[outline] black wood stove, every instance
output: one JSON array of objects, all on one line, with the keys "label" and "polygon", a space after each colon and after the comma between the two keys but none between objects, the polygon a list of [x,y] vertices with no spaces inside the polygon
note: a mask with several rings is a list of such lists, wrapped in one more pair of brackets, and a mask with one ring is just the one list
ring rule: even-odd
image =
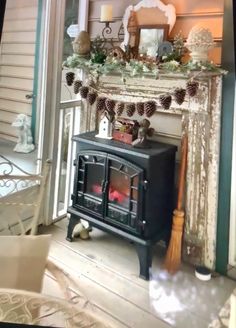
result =
[{"label": "black wood stove", "polygon": [[74,227],[81,218],[88,221],[90,225],[111,233],[118,235],[131,241],[135,244],[139,258],[140,268],[140,277],[148,280],[152,259],[152,245],[161,239],[168,240],[170,234],[173,205],[174,171],[176,146],[150,141],[148,149],[139,149],[118,141],[95,138],[95,132],[89,132],[72,137],[77,145],[77,156],[75,163],[74,189],[72,196],[72,206],[67,209],[71,215],[68,227],[67,240],[72,241],[72,234]]}]

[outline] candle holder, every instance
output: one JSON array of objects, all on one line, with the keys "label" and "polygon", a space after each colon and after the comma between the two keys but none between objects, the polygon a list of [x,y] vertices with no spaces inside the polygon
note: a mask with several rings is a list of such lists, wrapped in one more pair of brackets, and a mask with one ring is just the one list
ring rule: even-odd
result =
[{"label": "candle holder", "polygon": [[106,53],[114,47],[114,45],[113,38],[109,36],[112,34],[112,29],[110,25],[110,24],[116,22],[114,21],[100,21],[100,23],[104,23],[105,25],[102,31],[103,44],[103,48]]},{"label": "candle holder", "polygon": [[108,34],[109,36],[112,32],[112,29],[110,25],[110,23],[113,21],[105,21],[100,23],[105,23],[105,25],[102,31],[102,35],[104,39],[106,39]]}]

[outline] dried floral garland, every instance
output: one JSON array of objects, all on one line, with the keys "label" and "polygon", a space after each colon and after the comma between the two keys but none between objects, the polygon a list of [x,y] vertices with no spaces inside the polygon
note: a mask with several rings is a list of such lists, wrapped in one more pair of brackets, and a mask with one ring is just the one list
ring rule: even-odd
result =
[{"label": "dried floral garland", "polygon": [[192,72],[197,72],[197,74],[209,72],[214,72],[220,74],[226,74],[227,72],[216,65],[212,62],[209,61],[205,62],[194,62],[190,60],[187,64],[183,64],[175,60],[171,60],[163,63],[147,62],[133,59],[128,62],[117,58],[108,56],[103,64],[94,63],[92,60],[85,59],[80,57],[76,54],[71,55],[73,56],[69,56],[63,64],[64,68],[78,69],[82,69],[92,76],[97,77],[111,73],[117,72],[121,74],[123,80],[128,77],[135,77],[137,76],[142,77],[148,74],[156,78],[157,78],[160,72],[167,73],[181,73],[187,75]]},{"label": "dried floral garland", "polygon": [[72,86],[76,94],[79,92],[82,99],[86,100],[90,106],[96,103],[96,110],[100,112],[106,111],[109,113],[115,113],[119,116],[125,112],[128,117],[132,117],[136,111],[140,117],[144,115],[149,118],[154,114],[156,110],[158,105],[165,110],[169,109],[171,105],[173,100],[180,106],[185,100],[186,94],[190,97],[196,96],[199,88],[199,83],[193,79],[190,79],[187,83],[185,88],[180,88],[178,87],[173,90],[173,92],[169,92],[159,95],[158,100],[150,100],[143,102],[126,102],[115,100],[111,98],[107,97],[103,94],[99,94],[99,92],[92,83],[88,82],[84,86],[80,80],[75,80],[75,77],[73,75],[73,82],[71,82],[72,76],[72,72],[66,72],[66,79],[67,85]]}]

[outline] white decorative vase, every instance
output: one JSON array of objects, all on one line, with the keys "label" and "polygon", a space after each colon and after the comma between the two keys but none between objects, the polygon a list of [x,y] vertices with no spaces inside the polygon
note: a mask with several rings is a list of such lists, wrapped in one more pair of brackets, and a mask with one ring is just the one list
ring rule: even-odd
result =
[{"label": "white decorative vase", "polygon": [[191,53],[191,57],[193,62],[204,62],[208,61],[208,51],[215,46],[214,45],[214,44],[212,35],[209,29],[199,24],[193,27],[190,32],[188,36],[187,41],[184,45],[189,49]]}]

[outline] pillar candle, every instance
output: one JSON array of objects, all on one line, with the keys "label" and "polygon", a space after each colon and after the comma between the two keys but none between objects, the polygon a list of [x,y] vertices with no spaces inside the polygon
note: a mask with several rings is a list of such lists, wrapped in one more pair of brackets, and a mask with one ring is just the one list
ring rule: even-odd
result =
[{"label": "pillar candle", "polygon": [[101,15],[100,20],[101,22],[112,21],[112,5],[102,5],[101,8]]}]

